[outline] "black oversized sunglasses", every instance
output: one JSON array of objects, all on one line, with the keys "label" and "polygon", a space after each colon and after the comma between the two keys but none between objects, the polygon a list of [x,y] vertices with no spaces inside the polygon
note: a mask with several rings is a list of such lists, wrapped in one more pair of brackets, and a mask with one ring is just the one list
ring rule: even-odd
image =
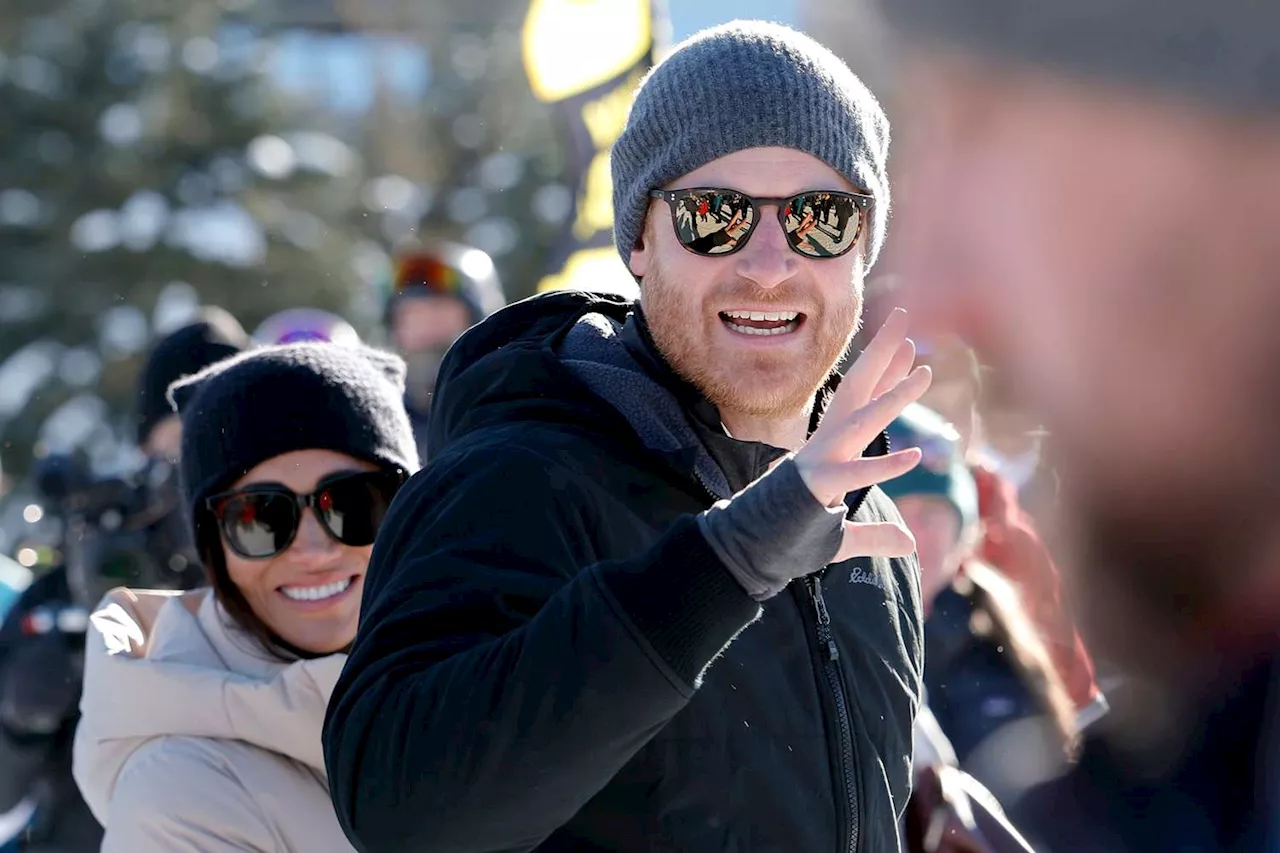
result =
[{"label": "black oversized sunglasses", "polygon": [[651,189],[649,197],[668,202],[677,239],[685,249],[702,256],[728,256],[745,246],[761,218],[760,211],[765,206],[776,206],[778,218],[791,249],[802,256],[819,259],[843,256],[856,245],[862,230],[865,214],[872,206],[873,196],[841,191],[808,191],[782,198],[752,197],[738,191],[724,188],[693,188],[671,190]]},{"label": "black oversized sunglasses", "polygon": [[280,484],[256,484],[207,498],[204,505],[215,516],[225,542],[239,556],[249,559],[267,559],[287,550],[297,535],[304,508],[310,507],[324,530],[332,539],[349,546],[366,546],[372,544],[393,498],[407,478],[403,472],[375,471],[336,474],[319,482],[313,494],[300,495]]}]

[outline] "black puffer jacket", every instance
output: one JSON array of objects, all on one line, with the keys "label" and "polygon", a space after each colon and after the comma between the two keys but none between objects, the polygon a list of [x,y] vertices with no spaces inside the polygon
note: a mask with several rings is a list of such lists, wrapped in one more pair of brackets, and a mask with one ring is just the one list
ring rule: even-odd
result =
[{"label": "black puffer jacket", "polygon": [[[725,437],[711,407],[665,368],[626,301],[561,292],[517,303],[469,332],[445,359],[432,422],[432,463],[403,489],[385,521],[366,579],[361,629],[330,705],[324,743],[333,798],[345,831],[362,851],[812,851],[881,853],[898,849],[897,821],[908,799],[912,723],[920,701],[923,651],[919,575],[914,560],[860,559],[822,569],[759,607],[744,593],[703,538],[693,516],[711,506],[717,489],[739,490],[764,472],[781,450]],[[892,502],[874,490],[849,497],[857,520],[897,518]]]}]

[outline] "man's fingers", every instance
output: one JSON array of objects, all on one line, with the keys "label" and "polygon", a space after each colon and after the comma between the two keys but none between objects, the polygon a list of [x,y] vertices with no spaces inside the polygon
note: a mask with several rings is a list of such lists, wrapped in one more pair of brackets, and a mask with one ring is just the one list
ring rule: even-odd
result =
[{"label": "man's fingers", "polygon": [[841,419],[867,404],[907,333],[907,314],[901,309],[894,309],[872,340],[846,373],[828,408],[828,414]]},{"label": "man's fingers", "polygon": [[821,490],[822,496],[835,495],[842,497],[858,490],[883,483],[906,474],[918,464],[921,458],[920,448],[907,448],[885,455],[858,459],[833,465],[816,473],[821,482],[811,485],[816,494]]},{"label": "man's fingers", "polygon": [[915,540],[905,526],[887,522],[867,523],[858,523],[845,521],[842,544],[833,562],[839,562],[857,557],[905,557],[915,552]]},{"label": "man's fingers", "polygon": [[883,376],[874,390],[871,399],[877,398],[898,384],[908,376],[914,364],[916,353],[914,342],[908,338],[900,344]]},{"label": "man's fingers", "polygon": [[907,406],[919,400],[931,383],[932,376],[930,367],[919,367],[914,370],[900,383],[851,415],[846,421],[829,423],[825,417],[819,431],[831,429],[822,436],[824,449],[829,448],[837,458],[844,460],[850,459],[861,453]]}]

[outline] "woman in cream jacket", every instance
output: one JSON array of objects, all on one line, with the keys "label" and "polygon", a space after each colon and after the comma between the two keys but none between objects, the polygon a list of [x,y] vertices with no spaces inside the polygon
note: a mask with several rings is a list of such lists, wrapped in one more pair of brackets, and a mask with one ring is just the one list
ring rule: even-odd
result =
[{"label": "woman in cream jacket", "polygon": [[170,389],[183,420],[182,467],[184,491],[211,588],[178,594],[116,589],[92,616],[73,772],[86,800],[107,831],[102,850],[112,853],[271,851],[275,853],[348,853],[352,850],[332,810],[323,763],[321,733],[326,706],[356,630],[362,584],[376,530],[394,493],[418,464],[413,437],[402,405],[404,364],[394,357],[361,348],[316,343],[259,349],[216,365]]}]

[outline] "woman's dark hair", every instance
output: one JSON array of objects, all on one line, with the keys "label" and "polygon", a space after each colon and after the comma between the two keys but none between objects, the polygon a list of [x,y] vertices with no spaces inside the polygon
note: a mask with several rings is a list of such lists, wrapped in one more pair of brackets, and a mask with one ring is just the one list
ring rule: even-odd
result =
[{"label": "woman's dark hair", "polygon": [[317,653],[301,649],[289,643],[279,636],[256,614],[240,589],[231,578],[227,568],[224,547],[216,520],[208,509],[202,509],[197,516],[195,534],[196,545],[209,583],[218,602],[235,624],[257,642],[264,652],[281,661],[288,663],[304,659],[313,659],[344,651],[346,648],[327,653]]}]

